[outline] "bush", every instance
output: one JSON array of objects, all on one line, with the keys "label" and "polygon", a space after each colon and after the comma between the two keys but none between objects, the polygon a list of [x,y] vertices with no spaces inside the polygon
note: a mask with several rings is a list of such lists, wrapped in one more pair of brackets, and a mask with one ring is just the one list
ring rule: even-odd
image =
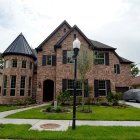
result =
[{"label": "bush", "polygon": [[57,97],[57,99],[58,103],[63,104],[67,103],[66,102],[70,100],[70,94],[66,89],[65,91],[61,91]]},{"label": "bush", "polygon": [[118,102],[121,98],[122,100],[122,93],[118,92],[112,93],[112,92],[108,94],[107,97],[108,102],[110,102],[114,105],[118,105]]},{"label": "bush", "polygon": [[47,112],[52,112],[52,106],[48,106],[46,109]]},{"label": "bush", "polygon": [[64,111],[62,109],[59,105],[55,110],[57,113],[62,112]]}]

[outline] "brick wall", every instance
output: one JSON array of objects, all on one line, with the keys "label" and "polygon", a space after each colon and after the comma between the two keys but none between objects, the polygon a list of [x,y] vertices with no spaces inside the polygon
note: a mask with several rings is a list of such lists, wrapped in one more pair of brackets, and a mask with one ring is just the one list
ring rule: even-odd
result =
[{"label": "brick wall", "polygon": [[[15,102],[17,102],[17,100],[31,98],[31,96],[28,96],[29,79],[29,77],[32,77],[33,79],[33,69],[30,69],[30,62],[34,63],[34,60],[31,58],[27,56],[15,55],[8,55],[4,57],[4,60],[9,60],[10,62],[10,64],[8,68],[4,68],[2,71],[2,76],[7,75],[7,92],[6,96],[3,96],[3,89],[2,90],[1,94],[0,95],[0,103],[7,104]],[[16,89],[15,96],[10,96],[10,80],[12,75],[15,75],[16,77]],[[25,95],[24,96],[20,96],[20,86],[21,76],[26,76],[25,93]],[[12,65],[12,61],[13,59],[17,59],[18,61],[17,68],[13,68]],[[26,68],[22,68],[21,65],[22,67],[22,60],[26,60]],[[2,87],[3,88],[3,84]]]}]

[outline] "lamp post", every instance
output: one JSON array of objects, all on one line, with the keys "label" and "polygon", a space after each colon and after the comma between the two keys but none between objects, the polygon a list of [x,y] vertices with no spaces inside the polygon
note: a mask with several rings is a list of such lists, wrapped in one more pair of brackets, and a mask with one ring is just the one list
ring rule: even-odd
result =
[{"label": "lamp post", "polygon": [[74,87],[73,102],[73,114],[72,127],[73,131],[76,127],[76,92],[77,78],[77,56],[79,52],[81,42],[80,44],[80,42],[77,37],[73,42],[73,44],[74,56],[73,57],[75,61],[74,70]]}]

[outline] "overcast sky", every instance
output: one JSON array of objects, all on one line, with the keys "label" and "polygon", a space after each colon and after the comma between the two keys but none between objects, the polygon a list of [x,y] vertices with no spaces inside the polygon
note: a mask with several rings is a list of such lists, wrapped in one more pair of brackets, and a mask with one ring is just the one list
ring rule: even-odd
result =
[{"label": "overcast sky", "polygon": [[0,0],[0,52],[3,52],[18,35],[22,32],[32,48],[36,48],[59,24],[65,20],[72,26],[75,24],[84,32],[87,37],[93,39],[111,46],[117,48],[117,53],[121,56],[126,58],[136,63],[140,63],[140,17],[140,0]]}]

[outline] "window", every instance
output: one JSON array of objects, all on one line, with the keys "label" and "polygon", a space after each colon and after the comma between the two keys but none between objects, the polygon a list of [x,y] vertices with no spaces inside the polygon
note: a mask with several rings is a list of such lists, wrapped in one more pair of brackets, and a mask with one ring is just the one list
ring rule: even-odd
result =
[{"label": "window", "polygon": [[[74,88],[74,80],[68,80],[68,86],[67,84],[68,89],[67,87],[68,90],[73,90]],[[79,81],[77,81],[77,90],[81,90],[81,82]]]},{"label": "window", "polygon": [[20,96],[24,96],[25,92],[25,81],[26,77],[25,76],[21,76],[20,87]]},{"label": "window", "polygon": [[6,68],[10,67],[10,61],[9,60],[5,60],[4,65],[5,69]]},{"label": "window", "polygon": [[114,73],[116,74],[120,74],[120,65],[118,64],[114,64]]},{"label": "window", "polygon": [[74,56],[73,52],[74,51],[67,51],[67,63],[74,63],[73,54]]},{"label": "window", "polygon": [[11,83],[10,96],[15,96],[15,92],[16,84],[16,76],[11,76]]},{"label": "window", "polygon": [[99,87],[98,88],[99,92],[99,96],[106,96],[107,95],[107,91],[106,82],[105,80],[99,80],[98,83],[99,81],[98,85]]},{"label": "window", "polygon": [[23,60],[22,63],[22,68],[26,68],[26,60]]},{"label": "window", "polygon": [[12,67],[17,67],[17,61],[18,60],[14,59],[12,61]]},{"label": "window", "polygon": [[76,39],[76,34],[74,34],[74,39]]},{"label": "window", "polygon": [[95,64],[105,64],[105,53],[103,52],[96,52],[95,55]]},{"label": "window", "polygon": [[31,71],[33,68],[33,64],[34,63],[30,62],[30,67]]},{"label": "window", "polygon": [[45,66],[46,64],[46,60],[47,56],[45,55],[43,55],[42,58],[42,66]]},{"label": "window", "polygon": [[31,94],[32,82],[32,77],[29,77],[29,87],[28,92],[28,96],[32,95]]},{"label": "window", "polygon": [[3,96],[6,96],[7,90],[7,77],[8,76],[4,75],[4,85]]},{"label": "window", "polygon": [[47,57],[47,65],[52,65],[52,57],[53,56],[49,55]]}]

